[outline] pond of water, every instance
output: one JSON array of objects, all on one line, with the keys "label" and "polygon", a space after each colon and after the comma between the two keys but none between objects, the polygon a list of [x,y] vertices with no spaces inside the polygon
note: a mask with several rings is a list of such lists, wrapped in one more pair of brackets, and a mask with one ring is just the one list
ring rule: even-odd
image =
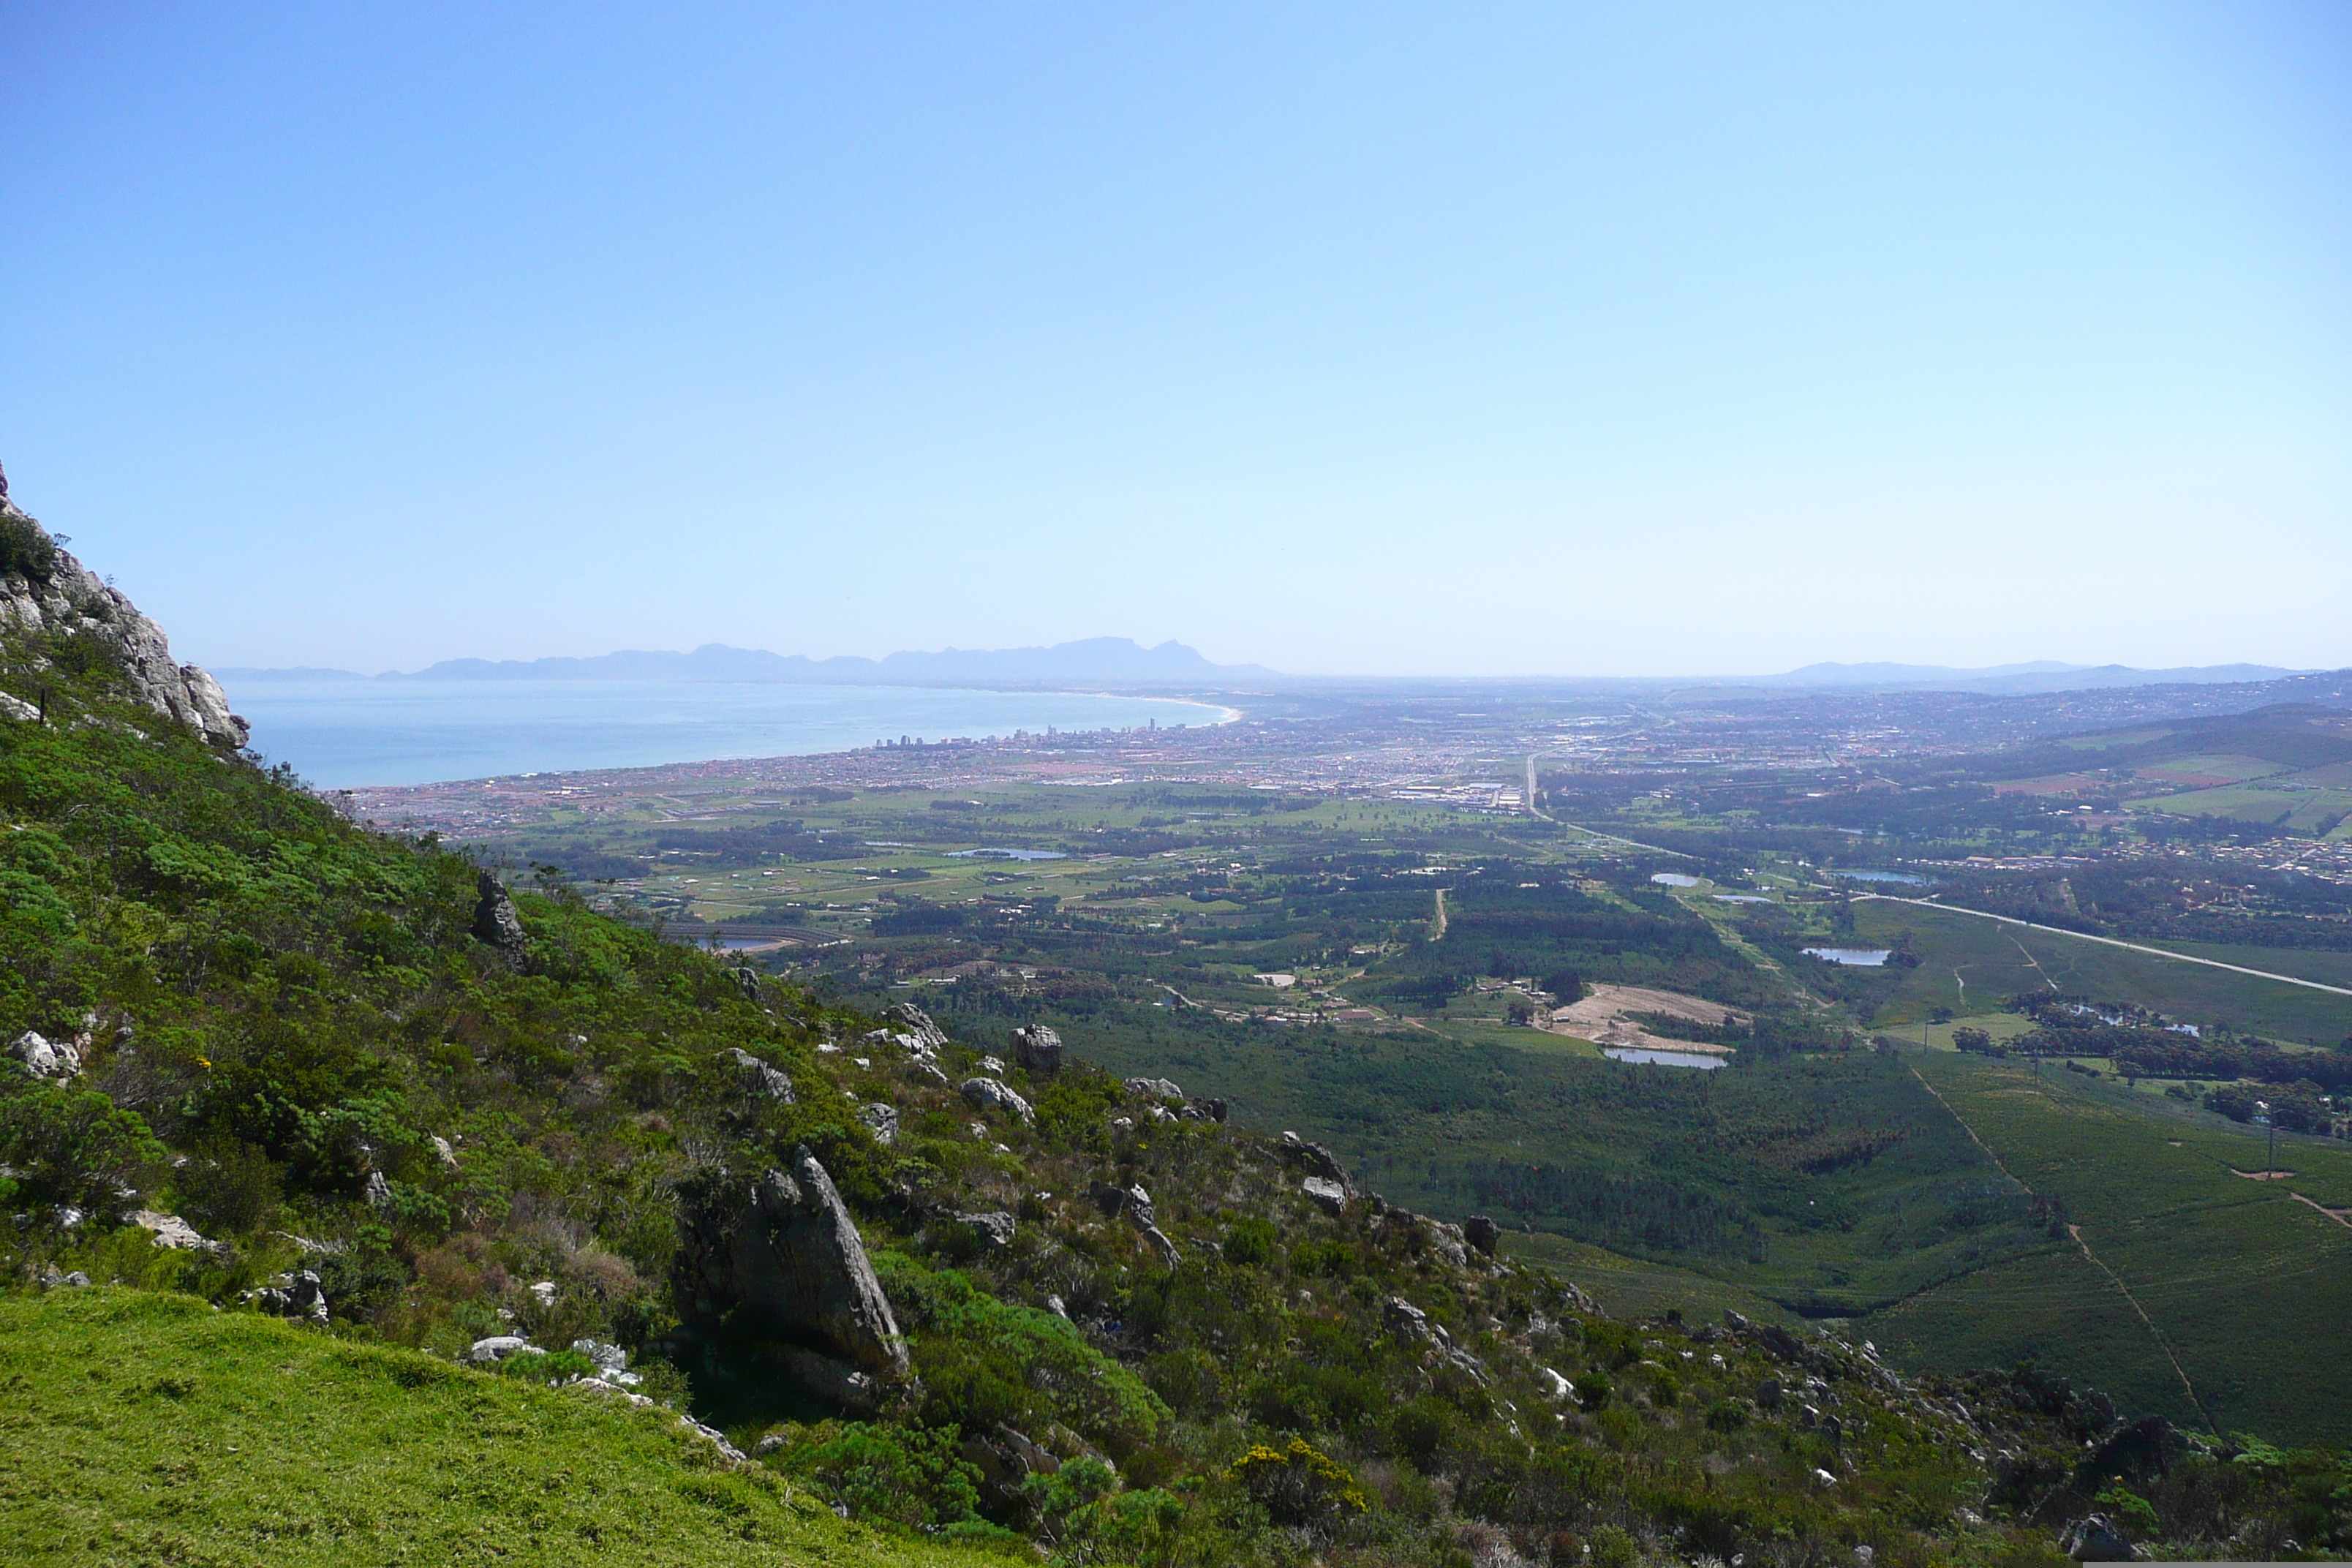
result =
[{"label": "pond of water", "polygon": [[1869,882],[1926,886],[1929,879],[1919,875],[1873,869],[1838,870],[1832,873],[1835,877]]},{"label": "pond of water", "polygon": [[1682,874],[1663,872],[1654,874],[1650,879],[1651,882],[1675,888],[1689,888],[1697,886],[1701,879],[1696,877]]},{"label": "pond of water", "polygon": [[1891,955],[1890,950],[1812,947],[1802,950],[1808,954],[1835,964],[1862,967],[1882,967]]},{"label": "pond of water", "polygon": [[1728,1065],[1728,1058],[1720,1055],[1629,1047],[1605,1047],[1604,1054],[1609,1058],[1628,1063],[1706,1070],[1720,1068]]},{"label": "pond of water", "polygon": [[1013,848],[982,847],[950,853],[946,858],[972,858],[1003,859],[1025,862],[1050,860],[1067,858],[1064,852]]}]

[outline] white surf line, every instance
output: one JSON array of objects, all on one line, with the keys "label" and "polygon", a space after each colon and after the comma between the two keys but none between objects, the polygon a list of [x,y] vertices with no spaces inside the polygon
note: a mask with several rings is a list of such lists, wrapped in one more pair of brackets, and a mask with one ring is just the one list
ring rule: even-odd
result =
[{"label": "white surf line", "polygon": [[2352,996],[2352,989],[2233,964],[2221,961],[2068,930],[1930,900],[1873,893],[1852,895],[1857,902],[1865,900],[1897,902],[1968,915],[2170,960],[2208,966],[2344,996]]}]

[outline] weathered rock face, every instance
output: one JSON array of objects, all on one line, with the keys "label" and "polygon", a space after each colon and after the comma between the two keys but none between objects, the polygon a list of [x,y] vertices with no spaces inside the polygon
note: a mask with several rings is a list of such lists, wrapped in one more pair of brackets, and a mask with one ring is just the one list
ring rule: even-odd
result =
[{"label": "weathered rock face", "polygon": [[1052,1076],[1062,1067],[1064,1046],[1057,1031],[1045,1025],[1017,1027],[1012,1035],[1017,1064],[1023,1068],[1039,1076]]},{"label": "weathered rock face", "polygon": [[899,1125],[899,1112],[896,1107],[879,1102],[868,1102],[857,1106],[856,1114],[878,1142],[887,1147],[894,1146]]},{"label": "weathered rock face", "polygon": [[1465,1221],[1463,1228],[1465,1238],[1470,1246],[1487,1257],[1495,1257],[1499,1242],[1499,1228],[1490,1217],[1474,1215]]},{"label": "weathered rock face", "polygon": [[60,635],[81,634],[102,645],[121,667],[136,699],[163,716],[188,725],[217,745],[241,748],[250,736],[247,722],[230,712],[226,697],[214,678],[196,666],[174,663],[163,630],[58,544],[53,537],[5,495],[5,483],[0,483],[0,626]]},{"label": "weathered rock face", "polygon": [[1160,1102],[1184,1103],[1186,1097],[1179,1085],[1166,1079],[1133,1078],[1123,1080],[1123,1087],[1127,1092]]},{"label": "weathered rock face", "polygon": [[182,1217],[142,1209],[131,1215],[132,1223],[152,1233],[152,1245],[161,1248],[225,1254],[230,1250],[228,1244],[205,1238]]},{"label": "weathered rock face", "polygon": [[887,1016],[900,1023],[915,1041],[916,1055],[928,1055],[945,1049],[949,1042],[945,1032],[927,1013],[910,1002],[902,1002],[892,1008]]},{"label": "weathered rock face", "polygon": [[297,1273],[275,1277],[270,1284],[247,1294],[247,1298],[260,1311],[279,1317],[302,1319],[323,1325],[329,1321],[329,1302],[317,1274],[307,1269]]},{"label": "weathered rock face", "polygon": [[1345,1212],[1350,1195],[1344,1184],[1322,1177],[1309,1176],[1302,1180],[1302,1190],[1305,1195],[1327,1212],[1336,1215]]},{"label": "weathered rock face", "polygon": [[698,1194],[681,1220],[682,1258],[690,1305],[705,1318],[731,1314],[735,1327],[789,1344],[782,1362],[788,1373],[812,1395],[844,1409],[871,1409],[887,1386],[908,1377],[909,1359],[889,1304],[875,1275],[854,1223],[823,1165],[803,1147],[797,1152],[791,1173],[771,1170],[745,1193],[721,1186]]},{"label": "weathered rock face", "polygon": [[527,953],[528,939],[509,894],[493,873],[486,870],[478,874],[478,900],[472,922],[472,935],[518,963]]}]

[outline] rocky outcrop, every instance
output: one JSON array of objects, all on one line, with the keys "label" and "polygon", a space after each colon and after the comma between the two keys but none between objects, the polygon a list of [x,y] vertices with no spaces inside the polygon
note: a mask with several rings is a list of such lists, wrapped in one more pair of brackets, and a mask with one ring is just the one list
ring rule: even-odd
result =
[{"label": "rocky outcrop", "polygon": [[142,1209],[131,1215],[133,1224],[152,1233],[152,1245],[160,1248],[224,1254],[231,1251],[227,1243],[206,1239],[182,1217]]},{"label": "rocky outcrop", "polygon": [[957,1222],[976,1233],[990,1246],[1000,1248],[1011,1246],[1017,1233],[1017,1222],[1013,1215],[1001,1211],[957,1214],[954,1217]]},{"label": "rocky outcrop", "polygon": [[160,715],[187,725],[218,746],[242,747],[249,738],[249,726],[229,710],[226,696],[215,679],[200,668],[174,662],[163,629],[64,550],[40,524],[6,497],[5,480],[0,480],[0,628],[66,637],[79,635],[98,644],[120,668],[132,697]]},{"label": "rocky outcrop", "polygon": [[909,1048],[919,1056],[929,1056],[946,1048],[949,1042],[945,1032],[926,1012],[910,1002],[902,1002],[890,1009],[887,1016],[900,1024],[913,1043]]},{"label": "rocky outcrop", "polygon": [[789,1105],[795,1103],[793,1082],[787,1075],[740,1047],[730,1047],[727,1054],[728,1058],[761,1097],[779,1104]]},{"label": "rocky outcrop", "polygon": [[1302,1140],[1295,1131],[1286,1131],[1282,1134],[1281,1148],[1284,1158],[1314,1176],[1337,1184],[1352,1193],[1352,1184],[1339,1161],[1327,1147]]},{"label": "rocky outcrop", "polygon": [[2074,1522],[2063,1534],[2061,1550],[2070,1558],[2084,1563],[2133,1562],[2137,1559],[2131,1542],[2106,1514],[2093,1512]]},{"label": "rocky outcrop", "polygon": [[1470,1247],[1490,1258],[1496,1255],[1499,1242],[1499,1228],[1491,1218],[1482,1215],[1472,1215],[1463,1223],[1464,1237]]},{"label": "rocky outcrop", "polygon": [[891,1308],[872,1268],[855,1225],[823,1165],[803,1146],[789,1173],[772,1170],[745,1190],[720,1173],[689,1193],[681,1220],[681,1272],[687,1303],[704,1318],[728,1317],[738,1331],[783,1343],[782,1363],[806,1393],[839,1409],[868,1411],[909,1372],[908,1353]]},{"label": "rocky outcrop", "polygon": [[1321,1177],[1310,1176],[1303,1179],[1301,1185],[1304,1194],[1327,1213],[1337,1215],[1345,1212],[1349,1200],[1349,1193],[1344,1184]]},{"label": "rocky outcrop", "polygon": [[487,870],[478,873],[478,900],[472,921],[472,935],[519,964],[527,953],[528,939],[509,894],[495,874]]},{"label": "rocky outcrop", "polygon": [[309,1270],[276,1276],[269,1284],[247,1294],[246,1299],[263,1313],[283,1318],[300,1319],[322,1325],[329,1321],[329,1302],[318,1275]]},{"label": "rocky outcrop", "polygon": [[960,1087],[960,1094],[966,1103],[975,1110],[993,1109],[1016,1117],[1024,1123],[1034,1122],[1034,1110],[1024,1098],[998,1080],[984,1077],[974,1077],[965,1080]]},{"label": "rocky outcrop", "polygon": [[1123,1088],[1128,1093],[1148,1099],[1157,1102],[1182,1104],[1186,1100],[1184,1093],[1177,1084],[1168,1079],[1139,1078],[1123,1079]]},{"label": "rocky outcrop", "polygon": [[1017,1066],[1037,1076],[1051,1076],[1059,1071],[1063,1062],[1064,1046],[1058,1032],[1047,1026],[1038,1025],[1014,1028],[1012,1037]]},{"label": "rocky outcrop", "polygon": [[78,1076],[83,1068],[80,1052],[77,1047],[65,1041],[50,1041],[37,1032],[27,1030],[9,1045],[8,1053],[31,1077],[61,1080]]},{"label": "rocky outcrop", "polygon": [[894,1146],[899,1125],[899,1112],[896,1107],[879,1102],[866,1102],[856,1107],[856,1113],[877,1142],[887,1147]]}]

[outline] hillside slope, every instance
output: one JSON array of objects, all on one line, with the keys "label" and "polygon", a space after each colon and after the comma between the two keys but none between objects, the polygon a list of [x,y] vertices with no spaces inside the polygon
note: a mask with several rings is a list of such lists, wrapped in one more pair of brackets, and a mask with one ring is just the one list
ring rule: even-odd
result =
[{"label": "hillside slope", "polygon": [[[1746,1321],[1612,1321],[1556,1275],[1499,1257],[1493,1226],[1446,1226],[1354,1189],[1328,1151],[1224,1126],[1222,1108],[1157,1077],[1118,1080],[1032,1034],[1009,1062],[951,1039],[909,1005],[880,1020],[597,913],[558,879],[514,888],[430,843],[367,833],[158,706],[88,628],[42,624],[1,637],[0,827],[0,1267],[19,1289],[1,1316],[17,1537],[129,1562],[354,1552],[462,1561],[458,1535],[512,1554],[690,1555],[857,1560],[862,1540],[789,1504],[786,1487],[890,1536],[901,1559],[944,1537],[1075,1563],[1633,1563],[1707,1557],[1781,1563],[2048,1561],[2061,1528],[2097,1506],[2179,1547],[2266,1555],[2352,1535],[2342,1459],[2134,1424],[2092,1391],[2025,1371],[1909,1385],[1865,1347]],[[691,1411],[750,1454],[740,1459],[621,1394]]]}]

